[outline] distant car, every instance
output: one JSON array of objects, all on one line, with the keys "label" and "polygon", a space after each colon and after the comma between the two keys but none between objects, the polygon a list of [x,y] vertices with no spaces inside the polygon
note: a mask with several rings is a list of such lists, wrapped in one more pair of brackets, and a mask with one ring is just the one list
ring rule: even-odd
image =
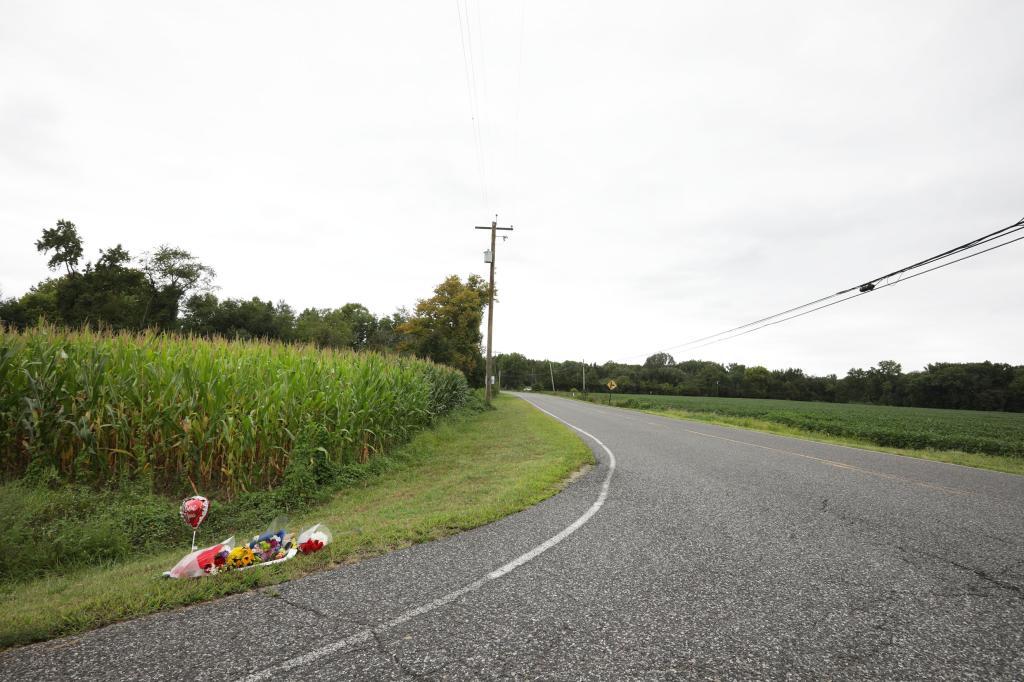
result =
[{"label": "distant car", "polygon": [[531,391],[532,391],[532,387],[530,386],[525,386],[523,390],[528,392]]}]

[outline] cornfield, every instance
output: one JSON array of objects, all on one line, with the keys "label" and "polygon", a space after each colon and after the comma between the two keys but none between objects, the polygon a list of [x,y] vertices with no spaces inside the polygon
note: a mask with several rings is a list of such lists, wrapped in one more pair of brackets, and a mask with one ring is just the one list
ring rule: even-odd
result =
[{"label": "cornfield", "polygon": [[193,486],[226,494],[270,488],[280,482],[301,428],[312,423],[324,426],[330,441],[323,454],[336,465],[362,461],[403,441],[467,399],[467,383],[460,371],[417,359],[368,353],[339,352],[272,342],[211,340],[170,335],[69,331],[43,326],[23,332],[0,330],[0,470],[7,481],[52,466],[64,480],[103,485],[146,477],[158,492],[179,492]]}]

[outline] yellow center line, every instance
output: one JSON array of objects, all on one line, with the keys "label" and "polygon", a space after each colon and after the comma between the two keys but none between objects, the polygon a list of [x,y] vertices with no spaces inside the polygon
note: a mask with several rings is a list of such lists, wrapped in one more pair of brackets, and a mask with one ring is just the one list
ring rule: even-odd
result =
[{"label": "yellow center line", "polygon": [[685,428],[684,431],[702,436],[785,454],[796,456],[826,464],[838,468],[853,471],[882,478],[904,482],[923,487],[942,491],[958,495],[971,495],[970,491],[966,491],[925,482],[915,479],[868,469],[845,463],[784,449],[742,441]]}]

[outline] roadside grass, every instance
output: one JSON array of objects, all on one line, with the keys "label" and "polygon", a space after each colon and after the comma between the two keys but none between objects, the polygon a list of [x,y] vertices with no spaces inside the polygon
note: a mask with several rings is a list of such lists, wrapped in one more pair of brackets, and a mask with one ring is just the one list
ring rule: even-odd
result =
[{"label": "roadside grass", "polygon": [[[386,457],[388,465],[335,494],[329,501],[294,518],[289,528],[323,522],[332,530],[334,540],[324,551],[276,566],[200,579],[174,581],[160,576],[187,552],[190,536],[183,525],[180,544],[125,561],[26,580],[6,580],[0,584],[0,649],[72,634],[115,622],[290,580],[300,576],[487,524],[537,503],[556,493],[571,474],[594,460],[591,451],[570,430],[516,398],[498,396],[493,410],[456,416],[419,435]],[[265,529],[254,526],[235,536],[240,541]],[[201,533],[201,546],[224,539]]]}]

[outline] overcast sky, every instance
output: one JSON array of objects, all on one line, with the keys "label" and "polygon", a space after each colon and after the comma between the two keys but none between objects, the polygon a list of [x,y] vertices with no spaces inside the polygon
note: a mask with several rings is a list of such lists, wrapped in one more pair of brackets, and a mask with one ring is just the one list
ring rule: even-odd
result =
[{"label": "overcast sky", "polygon": [[[161,243],[183,246],[217,269],[218,296],[285,300],[297,309],[361,302],[379,315],[416,302],[448,274],[484,274],[485,225],[495,213],[516,230],[499,246],[495,349],[538,358],[641,361],[648,354],[832,293],[1007,225],[1024,215],[1024,2],[595,3],[467,2],[469,33],[460,35],[460,2],[18,2],[3,0],[0,23],[0,287],[4,296],[19,295],[48,273],[32,242],[60,217],[77,223],[89,258],[120,241],[134,256]],[[893,358],[910,370],[931,362],[995,360],[1024,365],[1024,241],[917,279],[742,338],[674,355],[831,374]],[[474,68],[485,173],[479,171],[464,53]]]}]

